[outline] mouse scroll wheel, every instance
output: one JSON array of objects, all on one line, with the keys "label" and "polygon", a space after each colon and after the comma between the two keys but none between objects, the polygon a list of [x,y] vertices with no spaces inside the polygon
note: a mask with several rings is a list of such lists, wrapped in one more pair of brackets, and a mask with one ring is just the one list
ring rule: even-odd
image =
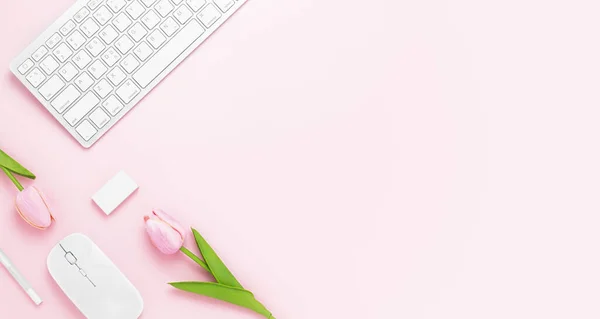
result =
[{"label": "mouse scroll wheel", "polygon": [[77,258],[70,252],[69,252],[65,254],[65,257],[70,264],[73,265],[77,263]]}]

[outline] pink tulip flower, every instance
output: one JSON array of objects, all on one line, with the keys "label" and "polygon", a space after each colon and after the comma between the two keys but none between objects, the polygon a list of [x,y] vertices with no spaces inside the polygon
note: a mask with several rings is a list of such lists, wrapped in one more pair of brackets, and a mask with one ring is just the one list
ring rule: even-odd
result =
[{"label": "pink tulip flower", "polygon": [[15,201],[15,205],[18,212],[22,219],[32,226],[38,229],[44,230],[51,226],[52,222],[54,219],[44,196],[36,187],[31,186],[24,189],[19,193],[17,195]]},{"label": "pink tulip flower", "polygon": [[145,216],[144,218],[146,230],[154,246],[160,251],[165,254],[170,255],[177,253],[182,248],[185,237],[185,231],[181,224],[172,217],[160,209],[154,209],[151,217]]}]

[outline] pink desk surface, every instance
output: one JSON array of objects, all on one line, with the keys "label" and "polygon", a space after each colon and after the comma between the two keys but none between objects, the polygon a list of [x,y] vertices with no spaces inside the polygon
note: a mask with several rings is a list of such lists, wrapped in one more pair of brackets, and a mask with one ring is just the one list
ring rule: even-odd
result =
[{"label": "pink desk surface", "polygon": [[[0,179],[0,245],[29,279],[46,302],[35,308],[4,271],[0,271],[0,318],[81,318],[44,268],[47,253],[58,240],[73,232],[84,232],[97,242],[139,289],[147,304],[142,318],[259,318],[253,313],[215,301],[175,291],[165,284],[169,281],[209,279],[182,255],[167,259],[152,248],[143,230],[142,217],[154,207],[161,207],[202,231],[243,283],[281,319],[328,318],[598,318],[600,291],[599,225],[600,155],[598,151],[600,88],[599,4],[593,1],[548,2],[539,0],[459,1],[250,0],[238,14],[176,70],[91,150],[84,150],[63,131],[5,68],[0,74],[0,147],[18,158],[39,176],[36,184],[50,195],[58,222],[44,233],[25,226],[12,207],[15,191],[6,178]],[[0,1],[0,65],[8,66],[10,60],[71,4],[70,0]],[[142,188],[108,219],[90,202],[90,196],[121,168],[127,171]]]}]

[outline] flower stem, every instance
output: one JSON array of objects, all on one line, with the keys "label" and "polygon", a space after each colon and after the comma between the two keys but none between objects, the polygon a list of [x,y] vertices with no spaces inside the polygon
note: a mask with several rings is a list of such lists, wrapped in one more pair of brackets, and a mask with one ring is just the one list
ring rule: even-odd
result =
[{"label": "flower stem", "polygon": [[4,172],[18,189],[19,191],[23,191],[24,188],[12,173],[11,171],[4,167],[1,167]]},{"label": "flower stem", "polygon": [[212,273],[211,272],[207,264],[201,259],[185,247],[182,246],[180,250],[182,252],[198,264],[203,268],[210,273]]}]

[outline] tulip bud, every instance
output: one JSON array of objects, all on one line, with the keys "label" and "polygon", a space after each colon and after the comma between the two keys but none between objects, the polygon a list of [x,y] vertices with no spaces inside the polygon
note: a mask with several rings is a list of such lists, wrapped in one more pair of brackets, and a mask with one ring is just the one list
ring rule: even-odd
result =
[{"label": "tulip bud", "polygon": [[45,199],[44,196],[36,187],[30,186],[18,193],[16,197],[15,204],[17,210],[19,214],[27,223],[36,228],[43,230],[51,226],[52,222],[54,219]]},{"label": "tulip bud", "polygon": [[149,217],[145,215],[144,219],[147,232],[154,246],[163,253],[169,255],[174,254],[180,250],[183,245],[185,236],[185,231],[181,224],[162,210],[153,210],[153,215]]}]

